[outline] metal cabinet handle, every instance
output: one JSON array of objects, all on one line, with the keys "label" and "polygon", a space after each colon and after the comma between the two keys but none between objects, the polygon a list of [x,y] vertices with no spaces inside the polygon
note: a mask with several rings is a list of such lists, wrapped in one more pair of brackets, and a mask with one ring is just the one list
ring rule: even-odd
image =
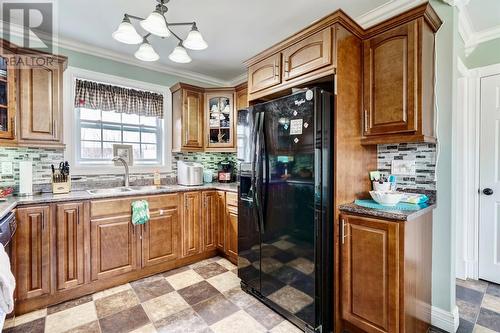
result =
[{"label": "metal cabinet handle", "polygon": [[346,223],[345,225],[345,221],[343,218],[341,221],[342,226],[341,224],[341,230],[342,244],[345,244],[345,239],[347,236],[345,231]]},{"label": "metal cabinet handle", "polygon": [[368,112],[365,108],[364,113],[364,129],[365,133],[368,132]]}]

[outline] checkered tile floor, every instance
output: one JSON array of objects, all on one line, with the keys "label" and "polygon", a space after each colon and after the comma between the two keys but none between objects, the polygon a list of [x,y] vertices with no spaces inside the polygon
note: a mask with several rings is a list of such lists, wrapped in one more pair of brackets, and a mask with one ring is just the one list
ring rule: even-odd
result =
[{"label": "checkered tile floor", "polygon": [[120,286],[7,320],[3,332],[28,332],[32,333],[45,332],[55,333],[68,332],[104,332],[131,332],[206,333],[243,333],[248,332],[297,333],[301,331],[276,313],[240,289],[240,281],[237,276],[236,267],[224,258],[216,257],[198,263]]},{"label": "checkered tile floor", "polygon": [[[460,325],[457,333],[487,333],[500,332],[500,285],[495,284],[484,281],[468,280],[463,280],[457,279],[456,290],[456,301],[459,309]],[[432,332],[442,332],[437,329],[433,329]]]}]

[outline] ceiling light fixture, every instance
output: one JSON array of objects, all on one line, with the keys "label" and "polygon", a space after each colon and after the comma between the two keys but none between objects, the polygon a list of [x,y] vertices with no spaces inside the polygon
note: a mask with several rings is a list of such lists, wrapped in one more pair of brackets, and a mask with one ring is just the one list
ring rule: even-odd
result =
[{"label": "ceiling light fixture", "polygon": [[[178,40],[178,44],[169,56],[169,60],[179,63],[187,63],[191,62],[191,58],[187,52],[186,48],[192,50],[201,50],[206,49],[208,45],[197,28],[196,22],[174,23],[169,23],[166,19],[165,15],[169,9],[165,5],[170,0],[157,0],[159,3],[151,14],[146,18],[125,14],[123,19],[117,30],[111,36],[118,41],[127,44],[141,44],[139,48],[135,53],[135,57],[143,61],[155,61],[160,58],[149,42],[147,38],[154,35],[164,39],[173,36]],[[192,26],[185,40],[180,37],[170,29],[176,26]],[[131,23],[130,19],[140,20],[139,24],[147,33],[143,36],[139,35],[134,27]]]}]

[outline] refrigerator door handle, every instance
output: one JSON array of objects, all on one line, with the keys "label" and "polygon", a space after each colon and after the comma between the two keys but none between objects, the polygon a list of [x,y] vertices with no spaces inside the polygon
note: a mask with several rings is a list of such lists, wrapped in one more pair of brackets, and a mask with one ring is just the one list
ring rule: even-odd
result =
[{"label": "refrigerator door handle", "polygon": [[256,204],[258,220],[260,232],[263,233],[264,231],[264,225],[262,193],[262,167],[263,169],[262,160],[262,126],[264,115],[262,111],[257,118],[256,145],[255,143],[256,151],[256,163],[254,173],[255,171],[255,204]]}]

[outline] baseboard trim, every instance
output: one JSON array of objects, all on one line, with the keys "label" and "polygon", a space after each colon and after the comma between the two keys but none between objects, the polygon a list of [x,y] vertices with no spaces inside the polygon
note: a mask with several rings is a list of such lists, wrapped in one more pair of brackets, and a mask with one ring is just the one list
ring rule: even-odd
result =
[{"label": "baseboard trim", "polygon": [[441,329],[447,332],[453,333],[457,332],[459,325],[459,318],[458,307],[455,306],[452,312],[449,312],[436,307],[432,306],[431,311],[431,324],[436,327]]}]

